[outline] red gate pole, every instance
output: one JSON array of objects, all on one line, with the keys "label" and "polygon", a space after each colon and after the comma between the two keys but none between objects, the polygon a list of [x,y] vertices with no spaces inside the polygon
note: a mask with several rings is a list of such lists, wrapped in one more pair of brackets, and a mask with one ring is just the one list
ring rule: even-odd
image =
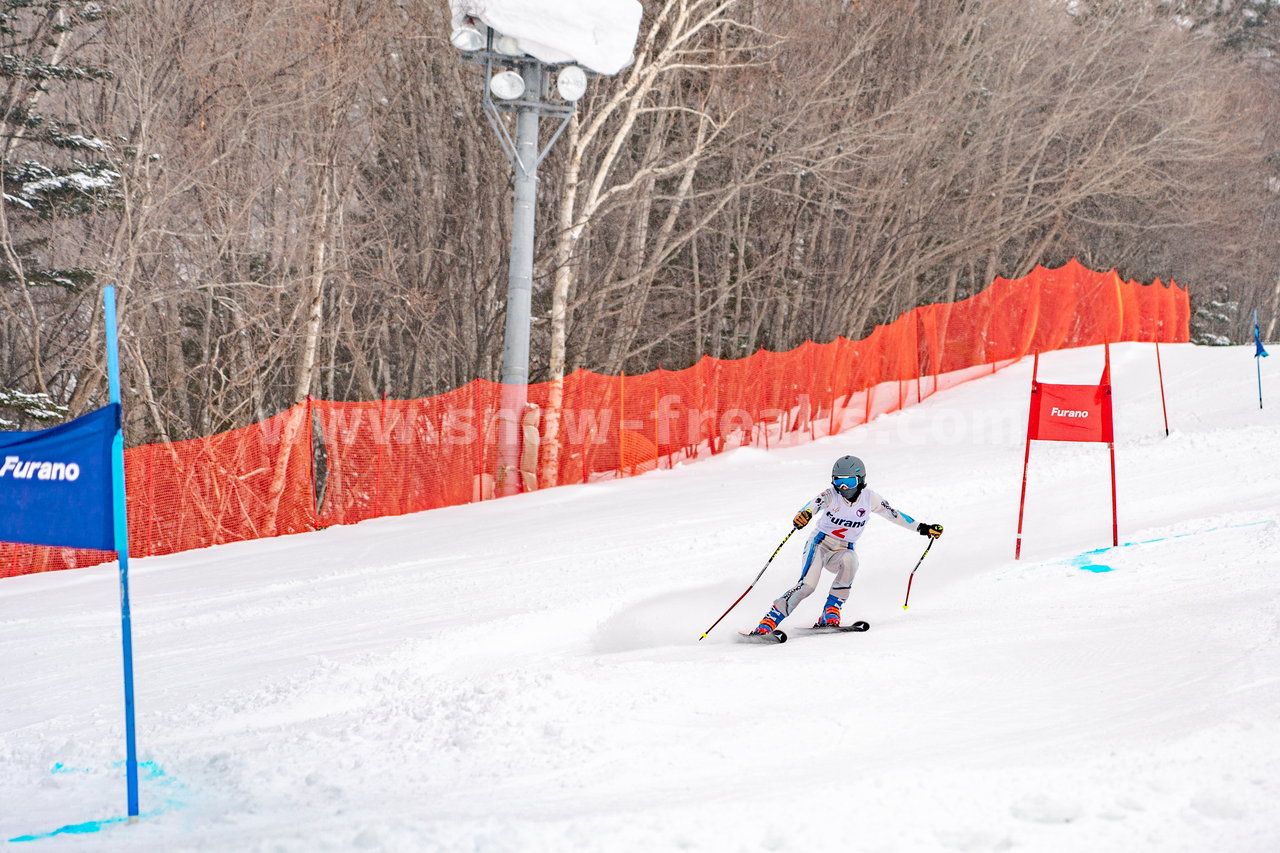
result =
[{"label": "red gate pole", "polygon": [[1104,341],[1104,348],[1105,366],[1104,370],[1106,423],[1108,424],[1108,443],[1110,459],[1112,494],[1113,536],[1113,546],[1118,546],[1118,525],[1114,438],[1114,424],[1112,404],[1113,400],[1111,383],[1109,341]]},{"label": "red gate pole", "polygon": [[1026,491],[1027,489],[1027,474],[1029,462],[1030,440],[1028,436],[1026,443],[1026,449],[1024,457],[1024,464],[1018,521],[1016,546],[1015,551],[1015,559],[1020,559]]},{"label": "red gate pole", "polygon": [[1159,346],[1159,341],[1155,341],[1155,346],[1162,406],[1166,436],[1169,436],[1169,430],[1166,404],[1161,361]]},{"label": "red gate pole", "polygon": [[1113,546],[1118,546],[1118,526],[1117,503],[1116,476],[1114,442],[1109,442],[1111,476],[1112,496],[1113,530]]},{"label": "red gate pole", "polygon": [[1022,481],[1015,553],[1015,559],[1020,559],[1020,555],[1025,507],[1025,499],[1027,488],[1027,477],[1032,426],[1032,422],[1036,415],[1034,404],[1034,396],[1038,371],[1038,352],[1034,355],[1033,368],[1032,391],[1033,397],[1030,410],[1024,459],[1024,468]]}]

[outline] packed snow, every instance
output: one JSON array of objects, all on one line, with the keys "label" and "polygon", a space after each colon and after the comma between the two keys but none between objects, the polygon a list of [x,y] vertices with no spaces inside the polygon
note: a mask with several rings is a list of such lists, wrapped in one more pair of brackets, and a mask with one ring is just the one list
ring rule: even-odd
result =
[{"label": "packed snow", "polygon": [[577,62],[598,73],[612,76],[632,62],[642,11],[639,0],[463,0],[450,0],[454,31],[463,26],[487,25],[500,34],[514,38],[520,50],[548,63]]},{"label": "packed snow", "polygon": [[[1113,346],[1121,547],[1112,543],[1106,446],[1038,442],[1032,447],[1023,560],[1013,561],[1031,359],[840,435],[772,452],[746,447],[669,471],[134,562],[132,577],[143,820],[129,827],[125,815],[117,580],[114,565],[0,580],[0,840],[16,851],[788,851],[1277,851],[1280,840],[1280,366],[1261,364],[1278,403],[1259,410],[1251,347],[1161,346],[1172,435],[1164,436],[1153,346]],[[795,510],[827,484],[831,461],[848,452],[866,460],[871,485],[905,512],[947,527],[915,575],[908,611],[901,607],[908,577],[925,539],[876,518],[859,545],[862,563],[844,618],[870,621],[869,633],[794,637],[782,646],[735,642],[797,578],[803,537],[794,535],[751,593],[704,642],[697,638],[747,586],[789,528]],[[1103,353],[1096,347],[1049,354],[1040,361],[1045,382],[1096,382]],[[825,582],[783,628],[811,625],[825,599]]]}]

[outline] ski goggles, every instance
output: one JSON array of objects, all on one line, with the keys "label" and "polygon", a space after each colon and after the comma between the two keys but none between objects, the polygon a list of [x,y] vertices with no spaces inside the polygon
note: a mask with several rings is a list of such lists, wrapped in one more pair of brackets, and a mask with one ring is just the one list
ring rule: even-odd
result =
[{"label": "ski goggles", "polygon": [[854,476],[850,477],[833,478],[833,485],[839,489],[856,489],[861,483],[861,478]]}]

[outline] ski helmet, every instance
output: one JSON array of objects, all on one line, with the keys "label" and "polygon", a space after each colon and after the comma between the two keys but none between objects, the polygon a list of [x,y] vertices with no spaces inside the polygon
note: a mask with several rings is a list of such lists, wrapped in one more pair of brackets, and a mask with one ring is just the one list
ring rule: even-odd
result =
[{"label": "ski helmet", "polygon": [[846,455],[837,459],[832,468],[832,484],[836,491],[844,498],[850,502],[857,500],[866,484],[866,467],[860,458],[850,455]]}]

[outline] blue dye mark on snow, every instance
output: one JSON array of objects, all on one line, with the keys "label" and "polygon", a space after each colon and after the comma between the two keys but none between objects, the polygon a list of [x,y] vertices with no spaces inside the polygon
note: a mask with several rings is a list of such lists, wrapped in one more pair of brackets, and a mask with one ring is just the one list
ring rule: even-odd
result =
[{"label": "blue dye mark on snow", "polygon": [[1200,531],[1196,531],[1152,539],[1133,542],[1126,542],[1114,547],[1090,550],[1064,561],[1069,565],[1091,572],[1106,572],[1114,570],[1109,566],[1097,564],[1092,561],[1095,556],[1141,545],[1148,545],[1222,531],[1270,524],[1270,521],[1260,521],[1210,528]]},{"label": "blue dye mark on snow", "polygon": [[1142,545],[1150,545],[1195,536],[1229,530],[1272,524],[1272,520],[1265,520],[1217,527],[1152,539],[1121,543],[1120,545],[1089,550],[1069,558],[1049,563],[1046,565],[1061,565],[1096,573],[1104,573],[1114,571],[1114,567],[1098,561],[1099,556],[1119,552],[1124,549]]},{"label": "blue dye mark on snow", "polygon": [[[1117,549],[1109,548],[1102,548],[1081,553],[1058,563],[1093,573],[1104,573],[1114,571],[1113,567],[1098,560],[1098,556]],[[1118,547],[1127,547],[1130,543],[1126,543]]]},{"label": "blue dye mark on snow", "polygon": [[[154,798],[158,795],[168,794],[160,807],[140,814],[141,818],[154,817],[171,810],[183,807],[185,803],[173,796],[183,791],[183,785],[167,775],[156,762],[140,762],[138,766],[140,783],[144,782],[155,783],[150,790],[144,791],[142,795]],[[113,825],[127,823],[128,817],[113,817],[63,826],[48,832],[19,836],[7,840],[12,843],[36,841],[62,835],[74,835],[95,833]],[[51,774],[92,773],[91,768],[71,768],[58,761],[50,770]],[[112,770],[122,770],[125,762],[115,762]]]},{"label": "blue dye mark on snow", "polygon": [[97,821],[90,821],[83,823],[64,826],[47,833],[20,836],[9,839],[10,843],[35,841],[65,834],[84,834],[98,832],[108,825],[127,822],[127,818],[118,817]]}]

